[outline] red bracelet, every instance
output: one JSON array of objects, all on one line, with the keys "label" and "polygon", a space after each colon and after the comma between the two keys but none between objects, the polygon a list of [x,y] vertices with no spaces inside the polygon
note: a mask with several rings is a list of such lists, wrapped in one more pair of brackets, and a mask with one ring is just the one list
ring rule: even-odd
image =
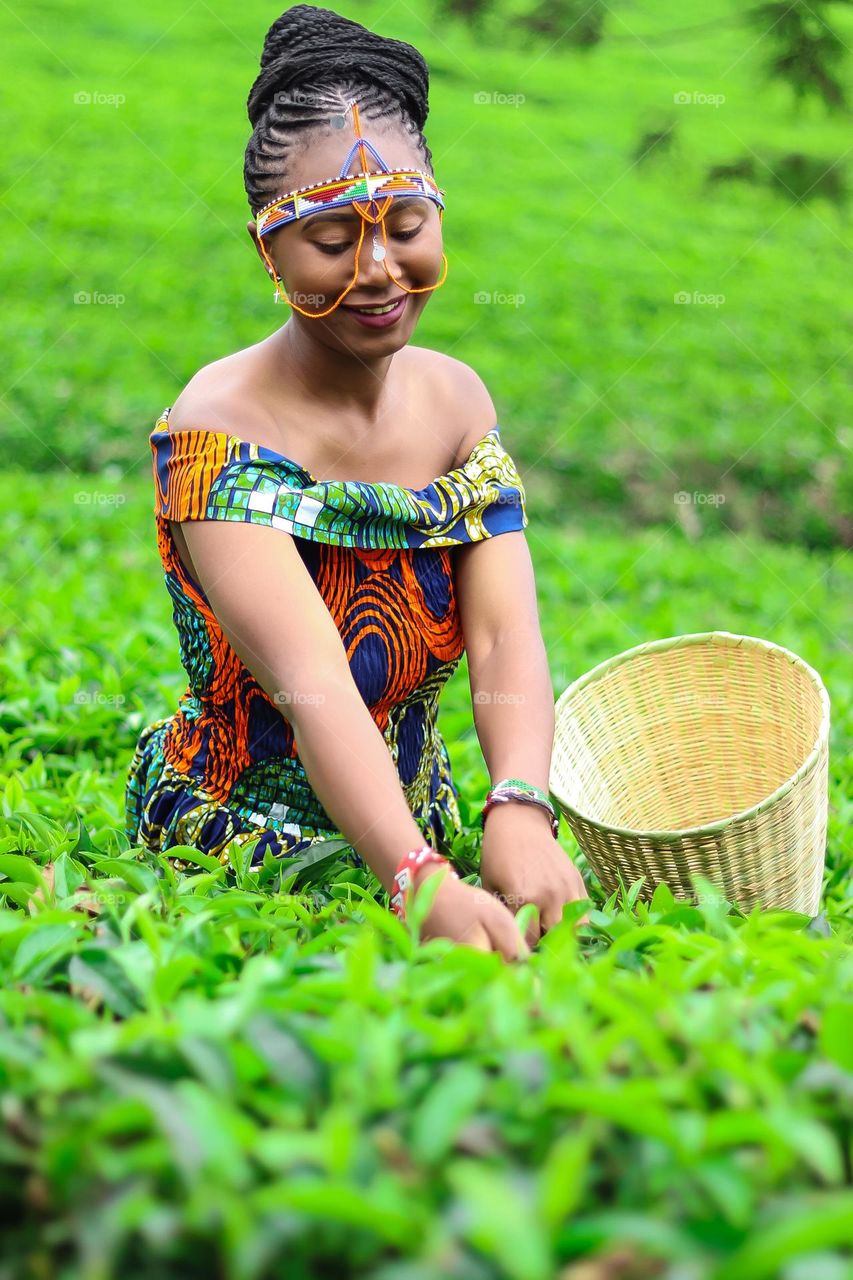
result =
[{"label": "red bracelet", "polygon": [[[429,845],[425,845],[404,855],[398,864],[394,877],[397,888],[390,900],[391,910],[401,921],[405,921],[408,898],[415,871],[421,866],[429,862],[436,862],[450,866],[448,859],[439,854]],[[452,878],[459,879],[458,874],[451,868],[449,873]]]}]

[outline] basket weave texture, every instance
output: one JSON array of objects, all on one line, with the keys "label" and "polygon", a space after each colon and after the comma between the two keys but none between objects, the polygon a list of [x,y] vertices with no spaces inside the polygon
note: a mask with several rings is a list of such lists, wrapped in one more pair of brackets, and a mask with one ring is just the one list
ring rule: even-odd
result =
[{"label": "basket weave texture", "polygon": [[640,897],[648,901],[659,882],[666,882],[675,897],[697,901],[691,875],[698,872],[747,913],[753,906],[818,914],[823,877],[828,807],[829,696],[818,673],[791,651],[761,638],[716,631],[674,637],[638,645],[600,664],[570,685],[555,703],[555,732],[549,786],[579,845],[607,894],[618,888],[620,871],[626,885],[645,875]]}]

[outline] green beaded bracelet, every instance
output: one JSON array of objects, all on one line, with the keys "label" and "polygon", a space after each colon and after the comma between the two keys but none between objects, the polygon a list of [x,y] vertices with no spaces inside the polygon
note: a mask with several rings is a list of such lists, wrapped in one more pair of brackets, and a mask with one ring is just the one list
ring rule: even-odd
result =
[{"label": "green beaded bracelet", "polygon": [[553,837],[557,839],[559,828],[559,814],[547,794],[540,788],[519,779],[508,778],[497,783],[489,790],[481,815],[481,826],[485,828],[485,818],[495,803],[503,803],[513,799],[529,803],[534,803],[546,809],[550,816]]}]

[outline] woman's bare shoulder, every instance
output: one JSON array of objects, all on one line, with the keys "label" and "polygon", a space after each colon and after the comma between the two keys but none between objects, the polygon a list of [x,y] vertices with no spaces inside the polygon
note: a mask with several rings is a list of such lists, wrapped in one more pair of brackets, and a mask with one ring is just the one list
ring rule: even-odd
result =
[{"label": "woman's bare shoulder", "polygon": [[431,398],[438,396],[438,402],[446,405],[459,437],[453,466],[458,466],[468,458],[473,448],[497,422],[497,413],[489,391],[479,374],[468,364],[445,353],[422,347],[410,347],[423,374]]},{"label": "woman's bare shoulder", "polygon": [[249,348],[218,359],[199,369],[189,380],[172,403],[169,412],[169,429],[176,430],[204,428],[215,431],[224,431],[251,439],[250,431],[264,418],[262,407],[246,395],[247,380],[245,376]]}]

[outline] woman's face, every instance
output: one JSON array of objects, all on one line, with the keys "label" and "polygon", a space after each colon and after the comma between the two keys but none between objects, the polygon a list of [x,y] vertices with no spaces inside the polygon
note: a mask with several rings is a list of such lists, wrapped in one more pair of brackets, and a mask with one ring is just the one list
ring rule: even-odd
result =
[{"label": "woman's face", "polygon": [[[384,261],[373,259],[374,228],[350,205],[298,219],[263,238],[266,251],[276,268],[288,297],[309,313],[330,308],[353,279],[360,228],[364,226],[356,282],[338,305],[320,320],[292,311],[293,322],[335,347],[367,357],[391,354],[407,343],[433,291],[407,294],[404,290],[433,285],[441,277],[443,240],[438,206],[426,197],[395,198],[389,202],[385,218],[386,237],[383,241],[381,223],[376,226],[377,241],[387,249]],[[347,127],[312,136],[310,143],[288,162],[286,191],[312,185],[338,175],[355,136],[349,122]],[[410,136],[398,129],[381,131],[375,123],[363,127],[364,136],[377,148],[388,168],[425,169],[423,157]],[[349,308],[396,301],[402,297],[407,300],[399,319],[383,328],[362,325]],[[355,152],[347,172],[358,173],[362,168],[359,151]],[[248,222],[248,230],[259,252],[255,221]],[[368,170],[379,169],[370,151],[366,151]]]}]

